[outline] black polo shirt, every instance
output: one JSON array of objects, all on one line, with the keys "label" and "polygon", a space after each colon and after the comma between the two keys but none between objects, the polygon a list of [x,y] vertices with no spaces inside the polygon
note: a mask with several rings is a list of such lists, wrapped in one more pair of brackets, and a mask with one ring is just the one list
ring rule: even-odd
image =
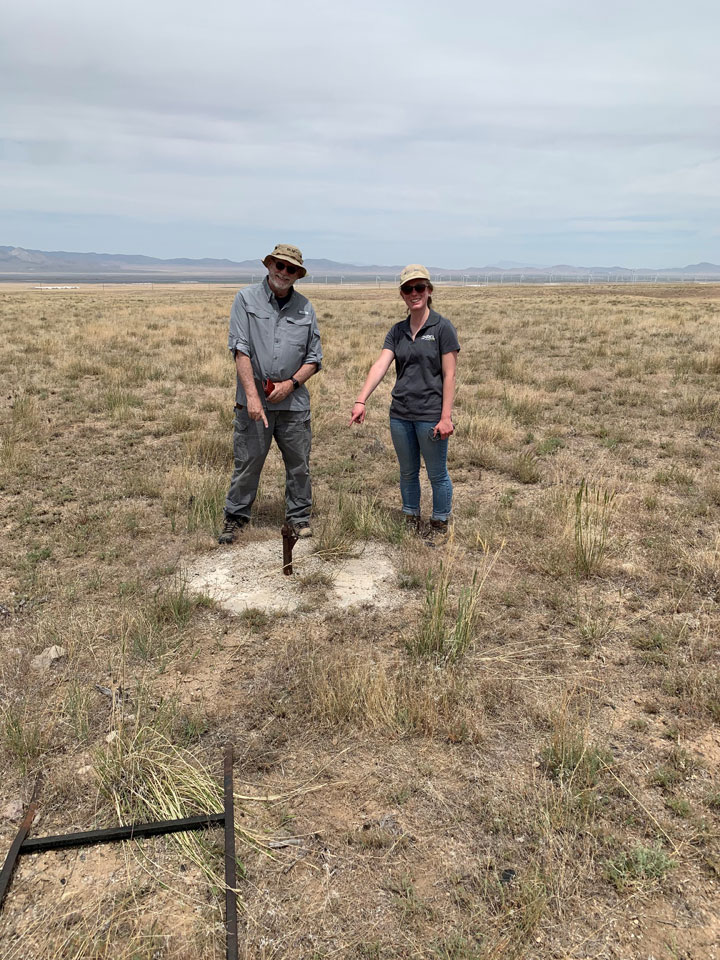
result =
[{"label": "black polo shirt", "polygon": [[393,326],[386,337],[383,348],[394,352],[397,378],[392,394],[390,416],[399,419],[415,421],[433,420],[437,422],[441,417],[443,384],[442,369],[442,355],[460,350],[456,331],[452,323],[431,308],[427,321],[418,332],[413,342],[409,317]]}]

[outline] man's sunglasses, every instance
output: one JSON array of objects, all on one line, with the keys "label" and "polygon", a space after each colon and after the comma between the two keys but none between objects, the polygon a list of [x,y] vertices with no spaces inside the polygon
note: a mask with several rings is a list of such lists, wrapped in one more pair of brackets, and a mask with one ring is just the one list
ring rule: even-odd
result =
[{"label": "man's sunglasses", "polygon": [[405,284],[400,287],[401,292],[406,295],[410,294],[414,291],[418,293],[422,293],[428,288],[428,284],[424,283],[411,284]]},{"label": "man's sunglasses", "polygon": [[294,265],[278,260],[274,260],[275,269],[281,272],[284,271],[289,275],[293,275],[297,273],[299,268]]}]

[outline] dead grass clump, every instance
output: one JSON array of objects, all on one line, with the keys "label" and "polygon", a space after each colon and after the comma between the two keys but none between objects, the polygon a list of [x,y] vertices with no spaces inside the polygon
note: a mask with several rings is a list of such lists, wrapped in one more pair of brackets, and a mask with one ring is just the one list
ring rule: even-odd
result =
[{"label": "dead grass clump", "polygon": [[676,698],[686,712],[706,714],[715,721],[720,721],[720,668],[712,665],[693,664],[691,665],[678,665],[669,668],[662,678],[661,685],[665,693]]},{"label": "dead grass clump", "polygon": [[611,754],[606,750],[588,741],[587,731],[580,727],[570,723],[564,718],[557,726],[550,742],[541,752],[543,767],[546,773],[564,787],[576,794],[594,789],[598,785],[603,768],[611,761]]},{"label": "dead grass clump", "polygon": [[189,533],[200,531],[215,535],[222,525],[225,501],[229,480],[228,472],[209,467],[203,467],[184,464],[170,469],[162,496],[165,511],[170,520],[172,530],[183,526]]},{"label": "dead grass clump", "polygon": [[532,452],[523,452],[512,458],[507,465],[506,470],[509,476],[520,483],[529,485],[537,483],[541,480],[541,475],[536,457]]},{"label": "dead grass clump", "polygon": [[429,570],[433,570],[436,564],[435,557],[431,555],[431,551],[419,542],[418,537],[407,537],[401,547],[398,568],[398,586],[403,589],[410,590],[415,590],[425,586]]},{"label": "dead grass clump", "polygon": [[[119,731],[108,747],[97,754],[94,763],[101,793],[114,809],[118,823],[149,822],[182,818],[223,809],[223,790],[217,779],[204,769],[187,749],[179,747],[154,727],[139,724],[132,729]],[[193,863],[215,890],[223,890],[223,867],[219,849],[208,834],[192,832],[173,834],[172,841],[188,860]],[[256,846],[263,844],[262,838],[246,826],[236,826],[236,834],[243,842]]]},{"label": "dead grass clump", "polygon": [[720,534],[711,547],[699,546],[693,543],[681,548],[680,561],[680,567],[695,587],[704,597],[716,601],[720,600]]},{"label": "dead grass clump", "polygon": [[190,438],[186,444],[186,462],[205,468],[224,470],[228,475],[228,485],[233,466],[233,458],[232,437],[225,433],[204,432]]},{"label": "dead grass clump", "polygon": [[397,704],[397,692],[391,674],[379,658],[344,651],[339,654],[305,649],[297,653],[293,651],[291,658],[297,665],[298,699],[316,722],[329,726],[350,724],[365,729],[381,729],[398,733]]},{"label": "dead grass clump", "polygon": [[37,399],[26,392],[21,392],[11,399],[10,418],[4,423],[0,422],[0,468],[17,472],[25,472],[30,465],[32,455],[31,451],[45,434],[46,421],[42,418],[41,406]]},{"label": "dead grass clump", "polygon": [[469,413],[463,417],[458,425],[460,437],[464,434],[474,443],[479,444],[486,443],[506,448],[516,442],[517,436],[516,428],[505,418],[487,414]]},{"label": "dead grass clump", "polygon": [[291,653],[292,662],[297,663],[295,701],[300,712],[308,714],[313,721],[329,729],[344,726],[396,735],[407,733],[457,742],[474,741],[480,737],[483,713],[468,673],[458,669],[439,670],[428,665],[410,666],[388,665],[381,656],[347,650],[330,649],[323,651],[305,648]]},{"label": "dead grass clump", "polygon": [[153,594],[135,596],[132,602],[120,615],[123,651],[128,655],[146,662],[165,656],[168,652],[177,650],[182,642],[184,631],[197,607],[205,604],[208,598],[190,594],[182,579],[158,588]]},{"label": "dead grass clump", "polygon": [[402,729],[426,737],[443,739],[452,743],[479,742],[482,737],[485,726],[485,714],[480,687],[475,684],[469,668],[451,667],[441,670],[430,665],[419,665],[399,671],[398,678],[397,714]]}]

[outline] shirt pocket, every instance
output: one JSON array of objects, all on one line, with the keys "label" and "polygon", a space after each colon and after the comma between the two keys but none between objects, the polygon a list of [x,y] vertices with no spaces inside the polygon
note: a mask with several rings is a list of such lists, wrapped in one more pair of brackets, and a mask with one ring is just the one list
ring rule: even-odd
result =
[{"label": "shirt pocket", "polygon": [[270,313],[267,309],[252,307],[248,307],[247,310],[248,315],[253,318],[253,320],[260,322],[264,324],[273,319]]},{"label": "shirt pocket", "polygon": [[311,327],[311,323],[309,318],[301,317],[303,318],[286,318],[286,323],[284,324],[283,337],[286,343],[291,350],[303,356],[304,356],[308,349]]}]

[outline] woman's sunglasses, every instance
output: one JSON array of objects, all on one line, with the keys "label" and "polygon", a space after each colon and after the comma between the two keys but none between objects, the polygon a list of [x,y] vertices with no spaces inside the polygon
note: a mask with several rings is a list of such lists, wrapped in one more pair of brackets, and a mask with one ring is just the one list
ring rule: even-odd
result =
[{"label": "woman's sunglasses", "polygon": [[297,273],[299,268],[291,264],[289,264],[279,260],[274,260],[274,265],[276,269],[281,272],[284,271],[289,275],[293,275]]},{"label": "woman's sunglasses", "polygon": [[400,287],[401,292],[406,295],[410,294],[414,291],[418,293],[422,293],[428,288],[428,284],[422,283],[415,284],[405,284]]}]

